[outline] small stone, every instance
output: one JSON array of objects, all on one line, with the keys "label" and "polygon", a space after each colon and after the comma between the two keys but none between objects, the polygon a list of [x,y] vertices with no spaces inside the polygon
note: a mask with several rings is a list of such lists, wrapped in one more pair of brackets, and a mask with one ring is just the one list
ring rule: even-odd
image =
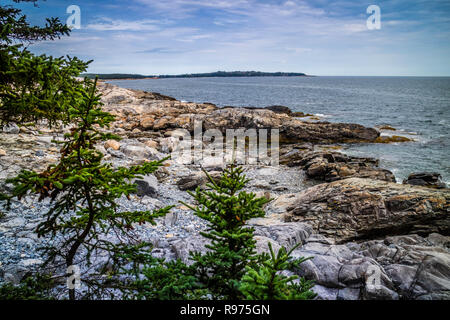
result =
[{"label": "small stone", "polygon": [[134,182],[137,186],[137,195],[140,196],[152,196],[156,195],[158,186],[158,181],[157,179],[154,175],[150,174],[148,175],[143,177],[143,179],[135,180]]},{"label": "small stone", "polygon": [[178,219],[178,217],[177,213],[173,212],[170,212],[166,214],[164,218],[164,224],[167,226],[171,226],[175,225]]},{"label": "small stone", "polygon": [[408,176],[408,178],[403,181],[403,184],[406,184],[415,185],[433,188],[439,189],[446,188],[446,184],[442,181],[442,177],[439,173],[433,172],[424,172],[420,173],[413,173]]},{"label": "small stone", "polygon": [[148,147],[144,145],[123,145],[125,146],[120,146],[120,151],[122,152],[129,157],[139,159],[147,159],[154,160],[158,158],[158,152],[156,149]]},{"label": "small stone", "polygon": [[39,157],[43,157],[45,156],[45,152],[42,150],[37,150],[35,153],[35,155]]},{"label": "small stone", "polygon": [[141,126],[144,130],[153,128],[154,121],[155,121],[154,117],[145,117],[139,121]]},{"label": "small stone", "polygon": [[177,187],[178,185],[179,189],[183,191],[188,190],[194,190],[199,186],[205,183],[207,179],[205,174],[203,172],[199,172],[191,175],[180,178],[177,182]]},{"label": "small stone", "polygon": [[5,150],[1,149],[0,150],[0,156],[6,156],[7,154]]},{"label": "small stone", "polygon": [[157,142],[152,140],[147,140],[149,141],[145,141],[144,144],[149,147],[152,148],[157,149],[158,145],[158,143]]},{"label": "small stone", "polygon": [[141,199],[141,203],[144,205],[151,205],[157,207],[162,207],[162,204],[159,200],[146,195],[144,195]]},{"label": "small stone", "polygon": [[19,263],[22,265],[26,267],[34,265],[39,265],[43,263],[43,261],[39,259],[25,259],[27,260],[23,260]]},{"label": "small stone", "polygon": [[15,123],[11,123],[4,126],[3,127],[3,132],[9,134],[18,134],[20,132],[20,128]]},{"label": "small stone", "polygon": [[195,231],[195,226],[192,224],[189,225],[184,227],[184,231],[185,229],[186,231],[191,233]]},{"label": "small stone", "polygon": [[173,238],[174,236],[174,234],[170,233],[171,234],[167,234],[166,233],[165,238]]},{"label": "small stone", "polygon": [[109,149],[110,148],[114,150],[119,150],[120,146],[120,143],[118,141],[114,140],[107,140],[104,144],[105,149]]}]

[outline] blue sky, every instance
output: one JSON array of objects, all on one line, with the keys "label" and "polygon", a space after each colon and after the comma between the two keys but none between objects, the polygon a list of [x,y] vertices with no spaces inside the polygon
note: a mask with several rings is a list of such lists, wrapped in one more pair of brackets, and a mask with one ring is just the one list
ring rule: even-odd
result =
[{"label": "blue sky", "polygon": [[[58,56],[67,54],[94,61],[88,71],[96,73],[110,73],[171,74],[241,70],[304,72],[311,75],[420,76],[450,76],[450,0],[391,0],[387,1],[359,0],[354,1],[306,0],[116,0],[103,1],[71,0],[48,0],[39,2],[39,9],[30,4],[19,4],[31,21],[41,25],[45,17],[54,16],[66,21],[67,17],[66,8],[70,5],[78,5],[81,10],[81,29],[72,31],[71,37],[35,44],[28,47],[34,52]],[[366,26],[367,15],[366,10],[373,3],[381,8],[381,30],[368,30]]]}]

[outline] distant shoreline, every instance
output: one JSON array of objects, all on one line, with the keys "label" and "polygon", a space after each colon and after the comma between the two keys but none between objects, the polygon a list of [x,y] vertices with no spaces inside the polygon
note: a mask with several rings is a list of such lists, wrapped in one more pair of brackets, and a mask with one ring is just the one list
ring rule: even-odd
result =
[{"label": "distant shoreline", "polygon": [[[203,78],[247,78],[245,77],[239,77],[229,76],[227,77],[166,77],[168,78],[162,77],[163,78],[158,77],[154,77],[136,78],[99,78],[100,81],[122,81],[129,80],[146,80],[150,79],[154,80],[169,79],[174,79]],[[248,78],[267,77],[284,77],[282,76],[254,76],[250,77],[246,77]],[[316,76],[310,75],[306,75],[304,76],[288,76],[293,78],[298,77],[318,77]]]},{"label": "distant shoreline", "polygon": [[88,73],[81,75],[89,78],[93,78],[97,77],[101,80],[132,80],[155,79],[185,78],[196,78],[219,77],[312,77],[303,73],[283,72],[272,72],[244,71],[231,71],[233,72],[217,71],[219,72],[205,73],[190,74],[170,75],[151,75],[129,74],[121,74],[117,73],[109,74],[100,74]]}]

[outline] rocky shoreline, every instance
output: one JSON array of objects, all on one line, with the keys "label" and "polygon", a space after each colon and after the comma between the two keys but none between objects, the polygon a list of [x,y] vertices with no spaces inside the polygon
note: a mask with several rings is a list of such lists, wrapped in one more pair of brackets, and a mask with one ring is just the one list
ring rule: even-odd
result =
[{"label": "rocky shoreline", "polygon": [[[202,121],[204,130],[217,129],[224,133],[228,129],[248,128],[261,129],[280,129],[280,166],[244,165],[247,177],[251,180],[247,189],[272,200],[265,206],[266,216],[250,222],[256,229],[259,250],[265,250],[269,241],[275,247],[301,245],[294,252],[295,256],[313,256],[295,272],[316,282],[315,290],[319,299],[450,299],[450,192],[435,174],[414,174],[402,184],[397,183],[391,171],[379,167],[378,159],[352,157],[336,151],[334,145],[340,143],[379,143],[380,131],[355,124],[332,123],[313,120],[293,114],[289,109],[278,106],[261,109],[218,107],[212,104],[186,103],[160,94],[126,89],[103,83],[99,85],[105,110],[115,115],[117,119],[110,131],[122,137],[121,142],[109,141],[98,148],[106,155],[105,160],[116,166],[126,166],[168,157],[178,141],[172,136],[173,130],[182,129],[194,132],[194,121]],[[180,258],[187,262],[189,250],[204,250],[204,240],[198,233],[207,226],[178,201],[192,202],[186,191],[205,184],[207,180],[199,165],[184,165],[168,159],[165,166],[139,184],[138,194],[132,199],[119,199],[123,210],[159,208],[168,205],[176,205],[172,212],[154,226],[137,226],[134,231],[140,239],[152,241],[155,246],[154,255],[168,259]],[[9,212],[0,204],[0,281],[18,282],[29,269],[38,268],[43,259],[37,249],[45,241],[37,238],[33,230],[50,204],[36,202],[32,197],[13,202]],[[42,170],[58,160],[58,147],[52,140],[61,139],[66,128],[49,128],[43,125],[28,127],[8,126],[0,134],[0,179],[2,188],[8,188],[2,181],[24,169]],[[203,167],[212,177],[220,175],[221,167],[214,163]]]}]

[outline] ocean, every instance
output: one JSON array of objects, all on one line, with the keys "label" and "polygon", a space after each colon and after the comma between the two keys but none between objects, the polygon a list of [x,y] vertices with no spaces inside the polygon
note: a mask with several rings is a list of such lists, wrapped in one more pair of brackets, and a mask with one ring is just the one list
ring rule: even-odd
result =
[{"label": "ocean", "polygon": [[169,79],[117,80],[107,82],[123,87],[161,93],[183,101],[208,102],[221,106],[246,106],[263,107],[273,105],[287,105],[291,110],[315,114],[321,117],[322,121],[358,123],[370,127],[389,125],[398,130],[389,133],[413,138],[415,142],[388,144],[360,144],[344,145],[343,152],[351,155],[376,157],[380,159],[380,166],[393,171],[399,183],[411,173],[427,171],[440,173],[446,183],[450,186],[450,77],[328,77],[256,77],[234,78],[191,78]]}]

